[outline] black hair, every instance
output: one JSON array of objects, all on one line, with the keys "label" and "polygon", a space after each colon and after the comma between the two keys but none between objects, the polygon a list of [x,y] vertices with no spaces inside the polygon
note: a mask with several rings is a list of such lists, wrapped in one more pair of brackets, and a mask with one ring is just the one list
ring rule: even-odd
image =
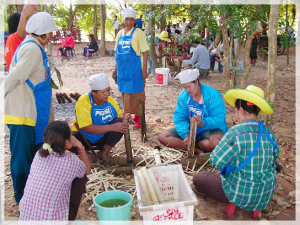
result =
[{"label": "black hair", "polygon": [[246,100],[237,99],[235,103],[235,107],[239,110],[241,106],[244,110],[245,110],[250,113],[252,113],[256,115],[258,115],[258,114],[260,110],[260,108],[252,103],[245,101]]},{"label": "black hair", "polygon": [[[55,121],[51,123],[45,128],[43,136],[44,142],[45,143],[49,144],[53,151],[58,153],[61,155],[65,152],[64,148],[65,144],[65,141],[70,139],[71,131],[69,125],[64,121]],[[46,157],[49,155],[49,151],[41,147],[39,151],[39,153],[42,157]]]},{"label": "black hair", "polygon": [[195,84],[200,82],[200,75],[196,80],[192,81],[191,82],[191,83],[195,83]]},{"label": "black hair", "polygon": [[21,15],[19,12],[16,12],[12,14],[11,13],[10,18],[9,16],[7,23],[8,21],[9,33],[10,34],[15,33],[17,30],[19,22]]},{"label": "black hair", "polygon": [[41,37],[43,40],[46,36],[46,34],[39,35],[32,33],[30,34],[36,37]]},{"label": "black hair", "polygon": [[177,34],[181,34],[180,30],[176,29],[175,30],[176,35]]},{"label": "black hair", "polygon": [[193,43],[200,44],[201,43],[200,39],[195,39],[193,42]]}]

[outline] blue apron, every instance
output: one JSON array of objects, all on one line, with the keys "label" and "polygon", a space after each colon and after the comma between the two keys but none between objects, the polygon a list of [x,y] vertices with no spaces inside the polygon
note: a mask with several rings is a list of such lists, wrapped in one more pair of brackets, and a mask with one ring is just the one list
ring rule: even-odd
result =
[{"label": "blue apron", "polygon": [[[117,118],[117,112],[115,108],[112,104],[107,101],[102,105],[95,105],[91,92],[88,93],[88,94],[91,104],[91,112],[92,124],[97,125],[106,125],[110,123],[114,118]],[[99,141],[99,139],[103,137],[105,133],[99,134],[93,134],[87,133],[80,129],[82,133],[91,143],[95,143]]]},{"label": "blue apron", "polygon": [[[188,104],[189,114],[189,118],[190,118],[196,115],[197,116],[202,120],[204,116],[203,108],[203,104],[200,104],[194,101],[191,95],[187,103]],[[202,136],[205,130],[202,127],[198,126],[197,125],[196,138],[196,142],[201,139]]]},{"label": "blue apron", "polygon": [[130,93],[132,94],[144,91],[144,86],[142,73],[141,58],[140,56],[137,56],[131,45],[132,36],[136,28],[134,28],[130,36],[120,36],[118,41],[117,48],[115,52],[116,65],[117,69],[117,80],[119,91],[122,93]]},{"label": "blue apron", "polygon": [[44,130],[48,124],[49,123],[49,119],[51,102],[52,95],[51,80],[51,76],[49,64],[46,53],[44,51],[42,47],[32,40],[22,42],[16,51],[14,55],[15,63],[17,63],[17,53],[19,49],[23,44],[27,43],[32,42],[36,44],[40,47],[43,57],[44,66],[45,66],[48,72],[48,75],[46,79],[35,86],[27,79],[26,82],[33,90],[34,95],[36,104],[37,116],[35,128],[35,142],[36,146],[39,143],[43,142],[43,136]]},{"label": "blue apron", "polygon": [[220,173],[222,176],[226,176],[233,170],[237,170],[241,169],[247,165],[255,154],[256,154],[257,151],[261,140],[262,133],[264,133],[271,143],[273,147],[274,151],[275,149],[275,144],[273,140],[272,140],[270,136],[264,128],[264,123],[262,122],[258,122],[259,126],[260,126],[260,130],[258,138],[255,146],[253,151],[251,153],[246,159],[245,161],[240,164],[241,165],[237,167],[233,167],[229,164],[224,167],[220,169]]}]

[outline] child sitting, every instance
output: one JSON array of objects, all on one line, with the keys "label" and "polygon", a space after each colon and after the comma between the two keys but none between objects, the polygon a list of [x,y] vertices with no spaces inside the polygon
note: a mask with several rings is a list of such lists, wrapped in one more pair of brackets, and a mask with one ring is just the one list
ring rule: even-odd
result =
[{"label": "child sitting", "polygon": [[[49,124],[45,129],[43,136],[44,144],[36,154],[31,165],[30,171],[19,207],[20,216],[20,220],[58,220],[62,221],[75,219],[78,211],[82,194],[85,193],[85,185],[88,180],[86,176],[90,173],[91,168],[84,146],[75,137],[71,135],[71,130],[66,122],[56,121]],[[64,152],[73,147],[78,147],[79,157]]]}]

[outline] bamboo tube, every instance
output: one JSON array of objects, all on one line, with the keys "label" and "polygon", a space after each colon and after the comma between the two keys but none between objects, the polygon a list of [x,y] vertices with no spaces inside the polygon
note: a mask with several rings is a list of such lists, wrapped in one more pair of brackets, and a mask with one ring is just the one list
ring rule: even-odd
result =
[{"label": "bamboo tube", "polygon": [[191,117],[190,130],[190,136],[188,148],[188,155],[190,158],[193,157],[195,148],[196,130],[197,130],[197,122],[192,118]]},{"label": "bamboo tube", "polygon": [[151,168],[150,168],[148,169],[147,170],[147,171],[149,175],[151,182],[155,190],[156,196],[157,194],[158,199],[160,202],[165,200],[160,188],[159,187],[158,183]]},{"label": "bamboo tube", "polygon": [[146,183],[141,170],[137,170],[137,175],[141,185],[143,191],[145,196],[146,200],[147,203],[152,202],[152,200],[147,187]]},{"label": "bamboo tube", "polygon": [[143,167],[140,169],[144,177],[147,187],[151,197],[152,201],[156,203],[153,204],[158,204],[158,196],[157,198],[156,193],[151,181],[148,173],[146,167]]},{"label": "bamboo tube", "polygon": [[[130,131],[131,130],[127,129],[124,135],[125,142],[125,146],[127,158],[127,162],[129,166],[134,166],[133,159],[132,151],[131,142],[130,135]],[[128,120],[123,120],[124,123],[128,123]]]},{"label": "bamboo tube", "polygon": [[158,149],[154,149],[155,159],[156,165],[163,163],[161,161],[160,155]]},{"label": "bamboo tube", "polygon": [[141,136],[142,142],[146,142],[147,141],[146,130],[145,114],[145,110],[144,103],[141,101],[139,101],[139,110],[140,120],[141,132]]}]

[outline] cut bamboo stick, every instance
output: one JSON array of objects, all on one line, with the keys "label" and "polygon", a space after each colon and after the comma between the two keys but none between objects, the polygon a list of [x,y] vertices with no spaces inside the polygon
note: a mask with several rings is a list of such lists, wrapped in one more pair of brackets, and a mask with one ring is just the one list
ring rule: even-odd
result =
[{"label": "cut bamboo stick", "polygon": [[[130,134],[130,130],[128,129],[127,129],[124,135],[125,142],[125,146],[127,158],[127,162],[129,166],[134,166],[132,151],[131,144]],[[128,120],[123,120],[123,123],[128,123]]]},{"label": "cut bamboo stick", "polygon": [[151,182],[155,190],[156,196],[157,194],[158,199],[160,202],[165,200],[161,191],[161,189],[160,189],[157,181],[152,170],[151,169],[150,167],[148,170],[147,168],[147,171],[149,175]]},{"label": "cut bamboo stick", "polygon": [[193,157],[195,148],[196,132],[197,128],[197,124],[196,119],[195,121],[192,117],[191,119],[190,126],[190,136],[188,148],[188,155],[189,157]]},{"label": "cut bamboo stick", "polygon": [[158,204],[158,197],[156,195],[155,190],[153,186],[148,173],[146,167],[143,167],[140,169],[144,177],[147,187],[151,197],[152,201],[156,203],[153,204]]},{"label": "cut bamboo stick", "polygon": [[139,101],[139,110],[140,120],[141,132],[141,136],[142,142],[146,142],[147,141],[146,130],[145,114],[145,110],[144,103],[145,102]]},{"label": "cut bamboo stick", "polygon": [[161,160],[160,155],[158,149],[154,149],[155,159],[155,161],[157,165],[162,163]]},{"label": "cut bamboo stick", "polygon": [[152,200],[149,192],[144,178],[141,170],[137,170],[137,175],[141,185],[142,189],[144,193],[145,197],[147,203],[152,202]]}]

